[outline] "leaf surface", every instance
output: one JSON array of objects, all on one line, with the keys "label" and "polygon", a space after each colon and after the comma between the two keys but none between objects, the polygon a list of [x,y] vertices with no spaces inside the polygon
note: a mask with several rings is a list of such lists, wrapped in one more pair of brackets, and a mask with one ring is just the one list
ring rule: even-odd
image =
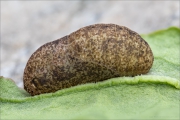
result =
[{"label": "leaf surface", "polygon": [[22,89],[18,88],[12,80],[4,77],[0,77],[0,105],[1,111],[0,118],[3,119],[126,119],[130,118],[137,119],[180,119],[180,50],[180,29],[175,27],[170,27],[170,28],[163,30],[158,31],[142,36],[148,43],[153,51],[154,57],[154,62],[152,67],[148,74],[132,77],[125,77],[113,78],[102,82],[94,83],[90,83],[78,86],[57,91],[58,92],[52,93],[44,94],[32,97],[28,93]]}]

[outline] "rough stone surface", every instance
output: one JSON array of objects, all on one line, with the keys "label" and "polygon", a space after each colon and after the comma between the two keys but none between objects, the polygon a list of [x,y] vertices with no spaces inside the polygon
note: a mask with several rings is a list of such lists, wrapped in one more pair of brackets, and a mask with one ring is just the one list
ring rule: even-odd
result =
[{"label": "rough stone surface", "polygon": [[125,26],[141,34],[150,32],[156,30],[166,28],[170,26],[179,26],[179,1],[155,1],[149,0],[151,1],[67,1],[1,1],[1,7],[0,5],[1,13],[1,48],[1,62],[0,75],[6,77],[11,78],[15,81],[18,86],[23,87],[23,72],[26,64],[28,60],[32,53],[42,45],[53,40],[57,39],[69,34],[78,29],[85,26],[98,23],[112,23],[120,25]]}]

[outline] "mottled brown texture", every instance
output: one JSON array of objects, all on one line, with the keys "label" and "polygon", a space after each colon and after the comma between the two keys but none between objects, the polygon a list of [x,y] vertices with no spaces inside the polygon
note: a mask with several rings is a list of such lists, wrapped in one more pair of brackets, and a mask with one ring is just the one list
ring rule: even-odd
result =
[{"label": "mottled brown texture", "polygon": [[151,50],[147,42],[141,38],[141,36],[135,32],[125,27],[112,24],[96,24],[94,25],[86,26],[62,38],[45,44],[35,51],[30,58],[25,68],[23,80],[24,80],[24,88],[32,95],[36,95],[44,93],[54,92],[61,89],[66,88],[80,84],[102,81],[111,78],[121,76],[133,76],[147,73],[152,66],[154,58]]}]

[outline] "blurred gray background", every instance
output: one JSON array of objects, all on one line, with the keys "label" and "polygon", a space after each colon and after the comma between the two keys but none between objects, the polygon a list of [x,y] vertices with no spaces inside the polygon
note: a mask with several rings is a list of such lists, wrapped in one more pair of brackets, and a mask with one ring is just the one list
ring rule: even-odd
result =
[{"label": "blurred gray background", "polygon": [[141,34],[145,34],[157,30],[166,28],[171,26],[175,26],[179,27],[179,9],[180,11],[179,1],[141,1],[109,1],[80,1],[76,0],[74,1],[1,1],[1,64],[1,71],[0,75],[5,77],[12,78],[16,83],[19,87],[23,87],[23,74],[26,63],[33,52],[42,45],[46,43],[57,39],[69,34],[74,31],[80,28],[91,24],[100,23],[112,23],[120,25],[125,26]]}]

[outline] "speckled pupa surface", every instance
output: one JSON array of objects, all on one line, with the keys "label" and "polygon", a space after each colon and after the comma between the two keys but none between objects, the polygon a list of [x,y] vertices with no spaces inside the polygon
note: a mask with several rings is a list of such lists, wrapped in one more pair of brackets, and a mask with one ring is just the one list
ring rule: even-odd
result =
[{"label": "speckled pupa surface", "polygon": [[124,76],[133,76],[147,73],[152,66],[154,58],[151,50],[147,42],[137,33],[131,30],[126,27],[113,24],[96,24],[81,28],[71,34],[54,41],[45,44],[38,49],[33,53],[28,61],[24,71],[23,82],[24,80],[24,88],[32,95],[36,95],[44,93],[54,92],[61,89],[70,87],[91,82],[96,82],[105,80],[110,78]]}]

